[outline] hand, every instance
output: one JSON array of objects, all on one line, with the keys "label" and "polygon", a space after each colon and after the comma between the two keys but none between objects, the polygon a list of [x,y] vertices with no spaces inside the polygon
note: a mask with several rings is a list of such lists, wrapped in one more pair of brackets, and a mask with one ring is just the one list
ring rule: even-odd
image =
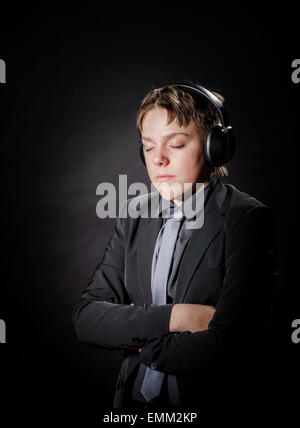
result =
[{"label": "hand", "polygon": [[215,307],[207,305],[195,304],[186,304],[174,304],[171,313],[170,321],[169,326],[170,333],[177,332],[189,331],[193,333],[200,331],[207,330],[209,322],[211,321],[215,312]]},{"label": "hand", "polygon": [[[136,347],[138,348],[133,348],[133,350],[135,350],[139,352],[141,352],[142,348],[143,347]],[[130,302],[130,306],[134,306],[134,305],[133,301],[131,304]]]}]

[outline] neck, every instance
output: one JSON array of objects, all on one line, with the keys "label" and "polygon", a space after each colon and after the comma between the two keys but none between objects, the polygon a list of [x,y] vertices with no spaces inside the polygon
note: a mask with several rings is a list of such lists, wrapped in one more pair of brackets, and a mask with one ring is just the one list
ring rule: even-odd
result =
[{"label": "neck", "polygon": [[[198,184],[202,184],[202,186],[198,186],[198,189],[196,186],[197,183],[194,183],[192,189],[192,194],[203,190],[210,182],[214,175],[212,174],[210,178]],[[184,195],[182,193],[181,198],[176,198],[172,199],[173,204],[177,206],[179,206],[183,203],[184,199]]]}]

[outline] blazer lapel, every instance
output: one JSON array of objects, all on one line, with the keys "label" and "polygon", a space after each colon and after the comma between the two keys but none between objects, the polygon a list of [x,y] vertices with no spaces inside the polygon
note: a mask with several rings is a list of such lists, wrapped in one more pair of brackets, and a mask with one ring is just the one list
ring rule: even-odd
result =
[{"label": "blazer lapel", "polygon": [[183,255],[178,273],[178,277],[174,303],[179,303],[183,302],[191,280],[195,270],[201,262],[207,248],[212,241],[222,229],[222,224],[224,220],[222,214],[216,202],[216,194],[218,188],[213,192],[208,201],[207,205],[204,210],[204,223],[202,228],[194,230],[190,237]]},{"label": "blazer lapel", "polygon": [[148,305],[152,303],[151,278],[152,259],[156,241],[159,232],[162,226],[163,220],[162,218],[155,218],[151,219],[141,219],[141,230],[139,234],[137,246],[137,265],[139,280],[139,287],[143,294],[144,299],[144,303]]}]

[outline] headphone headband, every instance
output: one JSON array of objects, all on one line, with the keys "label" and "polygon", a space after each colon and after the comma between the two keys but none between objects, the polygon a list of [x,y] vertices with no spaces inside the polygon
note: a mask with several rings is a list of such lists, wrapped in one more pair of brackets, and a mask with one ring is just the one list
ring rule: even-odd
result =
[{"label": "headphone headband", "polygon": [[199,95],[203,97],[203,96],[211,102],[216,109],[219,115],[221,122],[222,127],[225,131],[229,124],[228,122],[228,118],[224,105],[224,103],[220,100],[210,91],[202,86],[196,84],[192,86],[184,83],[176,83],[169,85],[176,88],[181,89],[185,92],[187,92],[193,95],[199,96]]}]

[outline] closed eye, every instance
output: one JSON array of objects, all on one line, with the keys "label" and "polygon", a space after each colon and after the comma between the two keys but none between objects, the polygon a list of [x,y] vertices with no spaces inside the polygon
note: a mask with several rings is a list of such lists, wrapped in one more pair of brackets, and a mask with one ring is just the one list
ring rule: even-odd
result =
[{"label": "closed eye", "polygon": [[[181,148],[185,146],[183,145],[179,145],[181,146],[170,146],[173,148]],[[153,149],[151,148],[145,149],[146,153],[147,152],[151,150]]]}]

